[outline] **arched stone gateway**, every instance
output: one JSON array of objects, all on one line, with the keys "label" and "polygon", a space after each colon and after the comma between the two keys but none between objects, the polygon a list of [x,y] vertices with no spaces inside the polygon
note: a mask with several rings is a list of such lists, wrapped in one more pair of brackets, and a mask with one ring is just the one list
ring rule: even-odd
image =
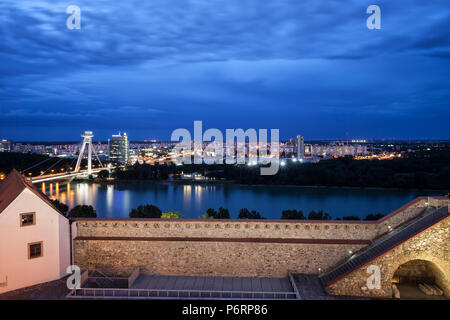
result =
[{"label": "arched stone gateway", "polygon": [[[445,263],[438,258],[426,253],[416,253],[414,254],[406,255],[401,257],[396,264],[392,266],[392,285],[397,287],[399,290],[400,298],[412,299],[417,298],[423,298],[427,296],[422,290],[428,291],[431,295],[429,296],[439,296],[442,290],[444,296],[450,297],[450,279],[449,275],[445,273]],[[420,284],[422,289],[418,288]],[[394,267],[398,265],[397,269]]]}]

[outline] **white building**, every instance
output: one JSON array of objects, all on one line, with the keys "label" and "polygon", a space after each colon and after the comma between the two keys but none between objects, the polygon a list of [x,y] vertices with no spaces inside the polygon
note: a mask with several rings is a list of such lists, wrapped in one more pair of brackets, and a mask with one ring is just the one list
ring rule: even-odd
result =
[{"label": "white building", "polygon": [[54,207],[49,199],[16,171],[14,169],[0,184],[0,294],[5,292],[59,279],[66,275],[66,269],[70,263],[70,241],[69,220]]}]

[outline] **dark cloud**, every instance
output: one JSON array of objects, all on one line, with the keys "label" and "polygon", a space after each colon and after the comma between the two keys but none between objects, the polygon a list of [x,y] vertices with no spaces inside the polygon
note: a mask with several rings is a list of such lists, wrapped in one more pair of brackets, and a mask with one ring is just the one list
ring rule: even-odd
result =
[{"label": "dark cloud", "polygon": [[[356,137],[411,137],[448,138],[448,129],[444,119],[449,117],[450,81],[448,76],[450,69],[450,5],[448,0],[424,1],[369,1],[227,0],[163,0],[141,1],[79,0],[74,2],[22,0],[1,0],[0,9],[0,135],[17,139],[77,138],[78,131],[88,127],[98,131],[105,138],[116,130],[125,129],[137,139],[153,136],[167,140],[172,130],[180,126],[191,128],[193,120],[203,120],[211,127],[279,127],[284,138],[303,132],[307,138],[325,138],[342,137],[347,132]],[[82,30],[67,30],[66,25],[66,7],[72,4],[80,6],[82,13]],[[366,8],[372,4],[380,5],[382,14],[382,30],[366,29]],[[33,134],[37,127],[42,138]],[[424,127],[423,117],[429,125]]]}]

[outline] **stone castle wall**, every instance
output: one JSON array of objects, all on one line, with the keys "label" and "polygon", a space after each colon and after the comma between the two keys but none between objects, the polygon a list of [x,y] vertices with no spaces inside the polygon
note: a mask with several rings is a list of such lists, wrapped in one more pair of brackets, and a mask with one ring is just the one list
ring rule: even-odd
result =
[{"label": "stone castle wall", "polygon": [[75,263],[83,269],[98,269],[110,275],[128,276],[138,266],[142,273],[162,275],[234,276],[271,277],[286,277],[288,272],[317,274],[319,268],[326,268],[338,262],[348,255],[349,250],[357,251],[362,245],[305,244],[240,242],[166,241],[81,240],[76,242],[75,250],[77,259]]},{"label": "stone castle wall", "polygon": [[288,272],[315,274],[330,268],[347,257],[352,253],[370,244],[371,240],[387,232],[389,227],[394,228],[421,213],[429,198],[419,198],[378,221],[366,222],[360,221],[258,220],[242,220],[120,219],[76,219],[77,236],[74,242],[74,253],[75,263],[83,269],[91,269],[96,268],[110,274],[127,275],[136,267],[140,267],[144,273],[168,275],[258,276],[265,277],[286,276]]}]

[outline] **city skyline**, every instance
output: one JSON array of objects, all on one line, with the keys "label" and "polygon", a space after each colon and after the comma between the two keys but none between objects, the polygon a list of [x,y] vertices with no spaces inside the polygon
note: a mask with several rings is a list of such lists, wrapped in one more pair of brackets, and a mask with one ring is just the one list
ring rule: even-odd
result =
[{"label": "city skyline", "polygon": [[[315,2],[270,1],[263,4],[258,1],[185,1],[174,6],[163,1],[144,3],[134,1],[118,4],[105,1],[77,1],[81,11],[81,29],[70,30],[66,27],[67,3],[16,1],[5,0],[0,5],[5,16],[0,22],[0,29],[9,31],[2,34],[0,49],[2,83],[0,87],[0,137],[20,141],[44,140],[77,141],[80,132],[94,128],[97,138],[104,140],[119,128],[135,140],[153,139],[169,141],[171,132],[178,128],[190,128],[193,120],[202,120],[207,127],[223,130],[227,128],[279,128],[281,140],[295,137],[299,132],[312,139],[448,139],[448,127],[450,92],[450,45],[447,28],[450,7],[447,1],[395,3],[386,1],[341,3],[337,1]],[[366,27],[367,7],[375,3],[381,7],[381,30],[370,30]]]},{"label": "city skyline", "polygon": [[[282,318],[282,314],[297,315],[307,301],[450,300],[450,43],[450,1],[328,0],[153,0],[97,1],[0,0],[0,298],[7,305],[14,300],[90,301],[145,301],[170,318]],[[116,308],[97,308],[103,314]]]}]

